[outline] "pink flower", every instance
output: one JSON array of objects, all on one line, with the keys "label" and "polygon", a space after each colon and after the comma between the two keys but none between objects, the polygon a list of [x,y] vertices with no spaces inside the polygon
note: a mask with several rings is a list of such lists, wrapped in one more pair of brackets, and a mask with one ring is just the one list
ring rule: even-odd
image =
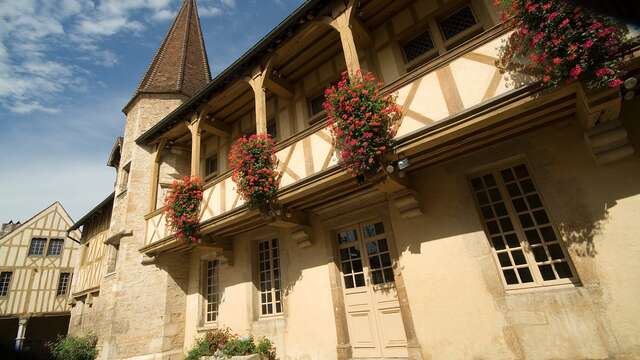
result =
[{"label": "pink flower", "polygon": [[624,82],[620,79],[614,79],[610,81],[609,81],[607,85],[611,88],[614,88],[619,86],[623,84]]},{"label": "pink flower", "polygon": [[614,71],[608,68],[599,68],[595,73],[596,76],[598,77],[602,77],[608,75],[612,75]]},{"label": "pink flower", "polygon": [[553,64],[557,65],[561,64],[562,60],[562,59],[558,57],[554,57],[556,58],[553,58],[552,63],[553,61]]},{"label": "pink flower", "polygon": [[582,67],[580,65],[576,65],[575,67],[570,70],[570,76],[574,78],[574,79],[578,79],[577,78],[583,71]]},{"label": "pink flower", "polygon": [[594,43],[593,40],[589,39],[584,43],[583,47],[587,49],[593,46]]},{"label": "pink flower", "polygon": [[570,23],[570,20],[567,18],[566,18],[559,24],[559,28],[563,28],[564,27]]}]

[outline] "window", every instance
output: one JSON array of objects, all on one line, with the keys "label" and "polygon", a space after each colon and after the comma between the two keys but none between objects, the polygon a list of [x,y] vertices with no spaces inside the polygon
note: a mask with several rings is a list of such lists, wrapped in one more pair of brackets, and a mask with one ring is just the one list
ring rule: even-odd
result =
[{"label": "window", "polygon": [[523,163],[519,165],[484,174],[471,179],[471,184],[481,217],[498,265],[507,288],[516,288],[577,282],[577,276],[550,220],[528,169]]},{"label": "window", "polygon": [[44,250],[47,240],[44,238],[33,238],[31,241],[30,246],[28,252],[28,256],[40,256],[44,255]]},{"label": "window", "polygon": [[421,58],[426,54],[436,54],[436,49],[430,34],[429,31],[425,31],[405,42],[402,46],[406,62],[409,63],[416,59]]},{"label": "window", "polygon": [[118,243],[112,244],[111,254],[110,255],[107,266],[107,274],[110,274],[115,272],[116,270],[116,266],[118,257],[119,249],[119,241]]},{"label": "window", "polygon": [[12,272],[1,272],[0,275],[0,297],[5,297],[8,295],[12,274]]},{"label": "window", "polygon": [[47,251],[47,256],[60,256],[62,253],[64,245],[64,240],[62,239],[50,239]]},{"label": "window", "polygon": [[66,294],[68,290],[70,279],[71,274],[67,272],[61,272],[59,278],[56,294],[57,296],[61,296]]},{"label": "window", "polygon": [[205,175],[206,177],[213,176],[217,175],[218,171],[218,159],[217,155],[212,155],[205,160]]},{"label": "window", "polygon": [[311,98],[310,103],[311,116],[314,116],[323,112],[324,111],[323,104],[325,100],[325,98],[323,94]]},{"label": "window", "polygon": [[218,261],[216,260],[206,262],[206,272],[204,288],[205,306],[205,316],[206,322],[213,322],[217,320],[218,312]]},{"label": "window", "polygon": [[459,34],[472,27],[477,24],[477,22],[470,6],[467,5],[461,9],[450,15],[439,22],[440,28],[445,39],[450,39]]},{"label": "window", "polygon": [[483,30],[483,25],[479,20],[471,4],[468,3],[462,7],[457,7],[443,14],[428,17],[419,24],[400,35],[398,42],[402,52],[408,70],[438,55],[443,55],[449,50],[479,33]]},{"label": "window", "polygon": [[267,132],[273,139],[277,139],[277,127],[276,120],[274,119],[272,119],[267,122]]},{"label": "window", "polygon": [[122,171],[121,179],[119,188],[120,192],[123,192],[127,190],[129,177],[130,172],[131,162],[130,162],[123,166]]},{"label": "window", "polygon": [[259,249],[258,253],[259,257],[260,298],[261,310],[261,315],[270,315],[282,313],[281,284],[278,239],[259,241]]},{"label": "window", "polygon": [[392,267],[391,256],[385,234],[384,224],[381,222],[370,224],[363,225],[364,241],[366,245],[367,252],[372,284],[375,285],[394,282],[394,276]]}]

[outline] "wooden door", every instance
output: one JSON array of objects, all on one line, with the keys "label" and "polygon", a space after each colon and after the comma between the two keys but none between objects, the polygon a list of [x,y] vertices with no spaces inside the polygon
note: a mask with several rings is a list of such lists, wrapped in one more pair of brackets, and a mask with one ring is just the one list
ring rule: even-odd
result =
[{"label": "wooden door", "polygon": [[389,249],[391,237],[382,221],[377,220],[352,225],[337,232],[336,239],[339,250],[339,257],[344,293],[348,329],[354,358],[407,357],[407,342],[394,280],[392,254]]}]

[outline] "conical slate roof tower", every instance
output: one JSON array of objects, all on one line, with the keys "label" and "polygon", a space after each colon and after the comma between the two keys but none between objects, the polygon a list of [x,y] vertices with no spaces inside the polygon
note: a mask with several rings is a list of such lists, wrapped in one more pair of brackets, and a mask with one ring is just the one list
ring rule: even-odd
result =
[{"label": "conical slate roof tower", "polygon": [[195,0],[184,0],[180,9],[174,21],[139,85],[125,109],[126,110],[140,94],[181,94],[190,97],[207,84],[211,79],[211,75]]}]

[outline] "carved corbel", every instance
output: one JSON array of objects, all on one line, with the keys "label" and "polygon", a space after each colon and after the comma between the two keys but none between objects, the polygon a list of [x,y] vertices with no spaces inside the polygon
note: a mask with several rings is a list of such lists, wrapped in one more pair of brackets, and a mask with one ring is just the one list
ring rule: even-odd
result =
[{"label": "carved corbel", "polygon": [[410,187],[409,182],[406,178],[401,178],[393,174],[385,174],[385,178],[383,180],[376,184],[376,189],[389,195],[389,201],[399,212],[401,217],[407,219],[419,216],[423,214],[423,208],[419,196],[419,194]]},{"label": "carved corbel", "polygon": [[156,260],[156,257],[154,256],[143,255],[141,262],[142,265],[150,265],[155,264]]},{"label": "carved corbel", "polygon": [[307,226],[303,226],[299,228],[292,231],[290,236],[292,240],[294,240],[299,248],[306,248],[312,245],[312,236],[311,227]]},{"label": "carved corbel", "polygon": [[590,130],[598,124],[601,124],[618,119],[620,115],[622,104],[622,97],[619,89],[610,89],[586,90],[582,84],[577,84],[577,115],[579,120],[585,131]]}]

